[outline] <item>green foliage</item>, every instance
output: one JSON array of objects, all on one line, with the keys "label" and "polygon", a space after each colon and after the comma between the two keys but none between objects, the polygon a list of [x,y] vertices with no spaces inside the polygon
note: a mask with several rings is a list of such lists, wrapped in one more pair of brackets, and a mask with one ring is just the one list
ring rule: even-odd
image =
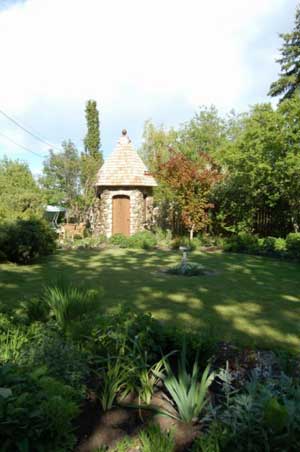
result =
[{"label": "green foliage", "polygon": [[[7,257],[4,253],[4,252],[0,250],[0,263],[5,262],[7,261]],[[1,237],[0,240],[1,242]]]},{"label": "green foliage", "polygon": [[172,432],[164,433],[160,430],[159,426],[154,425],[150,425],[147,429],[141,431],[139,435],[139,439],[141,444],[141,452],[174,452],[175,448],[175,444],[174,437]]},{"label": "green foliage", "polygon": [[61,381],[66,384],[71,386],[77,390],[79,395],[83,395],[84,387],[84,379],[88,374],[88,357],[87,353],[83,351],[75,344],[71,341],[67,340],[53,328],[46,325],[42,325],[31,332],[30,331],[27,341],[21,349],[21,353],[16,362],[29,369],[34,369],[42,366],[46,366],[48,375]]},{"label": "green foliage", "polygon": [[18,219],[23,219],[27,220],[33,216],[41,217],[43,213],[44,196],[35,181],[28,165],[22,162],[10,160],[6,158],[0,161],[0,222],[7,221],[14,221]]},{"label": "green foliage", "polygon": [[[169,158],[169,146],[173,146],[176,144],[178,136],[178,132],[173,129],[166,130],[163,126],[156,127],[151,121],[147,120],[144,125],[143,140],[141,148],[139,152],[143,160],[151,172],[155,172],[157,170],[158,160],[158,155],[161,161],[165,161]],[[156,197],[160,198],[161,194],[161,188],[160,186],[156,192]]]},{"label": "green foliage", "polygon": [[192,452],[222,452],[221,444],[224,434],[222,424],[214,421],[210,424],[208,432],[201,434],[195,441],[192,448]]},{"label": "green foliage", "polygon": [[201,151],[207,152],[211,155],[215,155],[223,146],[226,139],[226,125],[225,120],[221,118],[215,106],[201,106],[197,112],[196,112],[191,120],[184,124],[183,130],[180,132],[180,136],[185,153],[191,155],[194,160],[198,158],[198,153]]},{"label": "green foliage", "polygon": [[15,319],[9,319],[2,314],[0,321],[0,363],[13,363],[29,370],[41,367],[47,367],[47,374],[81,391],[83,390],[83,382],[88,372],[88,356],[86,352],[81,351],[77,345],[63,337],[57,330],[56,325],[35,322],[30,325],[15,325]]},{"label": "green foliage", "polygon": [[281,54],[280,58],[276,60],[280,65],[281,72],[278,80],[272,83],[270,88],[269,95],[274,96],[282,95],[281,101],[290,98],[298,93],[299,93],[300,79],[300,65],[299,61],[300,55],[300,8],[298,5],[296,12],[294,29],[289,33],[283,33],[279,35],[283,41],[283,44],[280,50]]},{"label": "green foliage", "polygon": [[[196,357],[191,374],[189,374],[187,370],[186,347],[184,346],[181,352],[180,359],[178,365],[178,375],[176,376],[167,360],[164,360],[164,364],[166,375],[162,376],[165,387],[172,398],[176,406],[178,417],[181,421],[189,423],[197,421],[204,408],[207,403],[207,397],[208,389],[214,378],[214,374],[210,373],[210,366],[206,367],[203,373],[200,381],[199,367]],[[165,413],[169,415],[174,416],[169,413]]]},{"label": "green foliage", "polygon": [[0,363],[15,362],[15,363],[19,361],[23,353],[24,346],[29,342],[29,337],[27,332],[23,328],[19,328],[10,323],[5,324],[7,325],[2,325],[3,330],[0,334]]},{"label": "green foliage", "polygon": [[138,376],[137,391],[141,402],[149,406],[154,392],[155,387],[159,381],[158,374],[160,376],[163,365],[163,358],[154,364],[149,368],[147,360],[147,353],[146,351],[142,365],[138,365]]},{"label": "green foliage", "polygon": [[34,297],[29,299],[25,299],[21,301],[16,309],[15,308],[14,314],[15,318],[20,322],[26,324],[30,324],[33,322],[46,322],[49,318],[49,306],[45,303],[43,299],[36,297]]},{"label": "green foliage", "polygon": [[290,256],[297,259],[300,259],[300,233],[289,233],[286,239],[286,245],[287,251],[289,255]]},{"label": "green foliage", "polygon": [[209,274],[210,271],[202,265],[197,263],[192,262],[188,262],[184,265],[180,264],[168,268],[164,271],[169,274],[183,276],[196,276],[205,275]]},{"label": "green foliage", "polygon": [[221,178],[220,168],[208,153],[198,151],[197,161],[192,160],[192,158],[173,148],[169,158],[165,163],[161,161],[155,174],[162,186],[171,191],[172,195],[172,200],[175,210],[179,211],[182,223],[190,232],[190,237],[192,240],[194,232],[205,229],[210,222],[209,210],[214,208],[214,204],[210,202],[210,195],[212,188]]},{"label": "green foliage", "polygon": [[220,439],[225,443],[221,451],[229,452],[233,450],[254,452],[261,450],[280,452],[284,451],[295,452],[299,449],[300,433],[299,411],[300,405],[300,391],[299,384],[294,382],[283,374],[279,380],[273,380],[269,379],[265,382],[253,377],[251,381],[246,384],[239,393],[231,393],[226,399],[225,407],[219,409],[218,419],[221,423],[220,429],[221,433]]},{"label": "green foliage", "polygon": [[48,305],[51,313],[60,329],[66,334],[71,336],[75,339],[87,335],[95,320],[99,312],[100,305],[99,294],[94,290],[87,290],[75,287],[63,280],[61,280],[55,285],[47,287],[44,292],[44,300]]},{"label": "green foliage", "polygon": [[252,234],[246,233],[247,232],[242,232],[238,234],[231,237],[225,241],[224,248],[225,251],[240,252],[244,252],[252,254],[256,254],[259,246],[258,237]]},{"label": "green foliage", "polygon": [[99,113],[97,109],[97,105],[96,101],[92,100],[88,100],[86,104],[85,112],[87,124],[87,133],[84,139],[84,143],[85,153],[95,158],[100,155],[101,155],[100,150],[101,146],[100,135],[100,130]]},{"label": "green foliage", "polygon": [[80,162],[78,152],[74,144],[70,140],[62,143],[63,150],[59,153],[54,153],[51,149],[49,157],[45,160],[43,168],[43,174],[40,179],[40,183],[46,195],[49,204],[66,206],[74,210],[78,201],[78,197],[80,193]]},{"label": "green foliage", "polygon": [[101,234],[97,236],[91,236],[76,238],[76,236],[74,236],[74,240],[68,239],[68,238],[63,241],[59,246],[64,249],[64,248],[71,249],[80,249],[84,248],[89,249],[95,249],[99,248],[103,244],[107,243],[107,239],[105,235]]},{"label": "green foliage", "polygon": [[152,232],[148,231],[144,231],[131,235],[129,238],[124,235],[119,233],[114,235],[109,239],[109,243],[117,246],[121,248],[126,248],[149,249],[153,248],[157,243],[156,237]]},{"label": "green foliage", "polygon": [[112,235],[109,240],[109,243],[113,245],[115,245],[121,248],[128,248],[129,246],[129,238],[124,235],[120,233],[119,233]]},{"label": "green foliage", "polygon": [[48,255],[54,252],[56,245],[56,235],[47,223],[44,220],[33,219],[29,220],[18,220],[13,223],[8,223],[0,225],[0,246],[9,261],[20,264],[28,264],[40,256]]},{"label": "green foliage", "polygon": [[148,231],[144,231],[136,233],[129,237],[129,248],[147,249],[145,250],[150,249],[155,247],[157,243],[155,235],[152,232]]},{"label": "green foliage", "polygon": [[[129,437],[124,437],[112,450],[111,448],[111,452],[126,452],[130,451],[133,446],[133,440]],[[101,452],[100,450],[99,452]]]},{"label": "green foliage", "polygon": [[191,251],[196,249],[196,245],[195,240],[193,240],[191,241],[188,237],[184,236],[177,236],[173,238],[171,242],[171,248],[174,250],[179,250],[180,247],[186,247]]},{"label": "green foliage", "polygon": [[37,368],[29,373],[13,365],[1,365],[0,370],[0,387],[8,390],[0,393],[0,419],[1,441],[1,450],[6,451],[42,450],[46,452],[59,451],[71,451],[75,444],[75,438],[73,432],[72,421],[78,413],[77,396],[73,389],[52,378],[47,376],[44,368]]},{"label": "green foliage", "polygon": [[276,238],[275,241],[274,246],[274,250],[276,254],[284,255],[284,254],[286,251],[286,240],[282,238]]},{"label": "green foliage", "polygon": [[124,361],[122,357],[112,358],[108,357],[108,359],[104,361],[105,365],[100,373],[101,377],[102,384],[100,394],[100,400],[103,411],[110,410],[113,406],[117,395],[121,393],[123,397],[128,393],[128,385],[131,369],[126,366]]},{"label": "green foliage", "polygon": [[104,315],[99,319],[98,326],[93,330],[90,337],[92,353],[102,356],[123,356],[128,354],[128,350],[132,349],[138,341],[141,350],[145,349],[149,351],[152,360],[153,354],[158,354],[160,351],[159,343],[157,342],[159,331],[161,328],[160,324],[152,317],[150,313],[140,313],[128,304],[124,303],[119,305],[115,312],[109,315]]},{"label": "green foliage", "polygon": [[155,362],[155,359],[159,352],[158,333],[158,325],[156,321],[152,319],[151,314],[138,314],[127,306],[122,305],[116,313],[108,316],[101,317],[99,328],[94,331],[90,340],[92,349],[91,353],[95,356],[96,366],[102,365],[99,375],[102,382],[100,398],[104,410],[111,408],[117,395],[124,397],[128,392],[132,391],[136,392],[143,403],[149,404],[154,391],[154,387],[157,382],[157,377],[156,372],[160,371],[162,366],[162,361]]},{"label": "green foliage", "polygon": [[155,234],[157,245],[161,247],[169,247],[171,246],[172,238],[172,233],[170,229],[167,229],[165,230],[159,227],[157,227],[155,231]]},{"label": "green foliage", "polygon": [[84,193],[82,200],[83,202],[83,208],[89,208],[93,204],[95,197],[95,192],[94,188],[96,179],[96,175],[103,163],[103,158],[101,150],[99,113],[97,107],[96,101],[90,99],[86,104],[85,113],[87,124],[87,132],[84,141],[84,146],[85,152],[81,154],[80,163],[81,171],[80,178]]},{"label": "green foliage", "polygon": [[[219,206],[215,218],[221,225],[223,229],[236,232],[240,230],[262,230],[264,235],[285,235],[293,229],[297,229],[300,220],[299,215],[299,177],[300,155],[298,151],[298,145],[300,134],[300,128],[297,120],[300,110],[300,99],[296,97],[282,103],[276,110],[269,104],[255,105],[242,119],[242,126],[236,138],[229,142],[219,156],[219,160],[223,167],[224,179],[216,188],[213,194],[215,203]],[[265,224],[261,224],[260,215],[266,216]]]},{"label": "green foliage", "polygon": [[225,251],[238,252],[276,257],[285,257],[298,260],[300,259],[300,233],[289,233],[286,239],[282,238],[268,237],[259,239],[257,236],[246,233],[240,233],[229,238],[224,241],[223,247]]}]

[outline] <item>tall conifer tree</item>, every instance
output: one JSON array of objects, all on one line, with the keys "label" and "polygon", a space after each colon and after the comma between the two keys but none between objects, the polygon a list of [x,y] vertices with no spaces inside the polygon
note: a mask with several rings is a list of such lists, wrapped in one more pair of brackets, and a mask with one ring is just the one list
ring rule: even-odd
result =
[{"label": "tall conifer tree", "polygon": [[100,128],[99,113],[97,108],[97,104],[95,100],[88,100],[86,104],[85,113],[87,124],[87,133],[84,139],[84,144],[85,152],[89,155],[95,158],[99,159],[101,152]]},{"label": "tall conifer tree", "polygon": [[92,205],[95,197],[94,186],[97,172],[103,163],[103,158],[101,149],[100,128],[99,113],[97,108],[97,104],[95,100],[88,100],[86,104],[85,113],[87,124],[87,132],[84,140],[84,151],[81,155],[81,183],[83,187],[84,196],[83,197],[84,205],[88,206]]},{"label": "tall conifer tree", "polygon": [[280,50],[282,56],[276,61],[280,64],[281,70],[278,80],[272,83],[268,94],[273,97],[282,95],[280,101],[290,98],[297,92],[299,92],[300,84],[300,4],[296,11],[294,30],[290,33],[283,33],[279,35],[283,40],[283,44]]}]

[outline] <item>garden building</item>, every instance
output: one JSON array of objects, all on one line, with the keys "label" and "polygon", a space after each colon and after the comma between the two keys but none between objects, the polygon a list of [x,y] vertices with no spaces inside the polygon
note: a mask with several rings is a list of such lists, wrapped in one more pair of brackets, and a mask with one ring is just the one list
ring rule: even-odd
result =
[{"label": "garden building", "polygon": [[133,147],[126,130],[123,130],[116,147],[109,157],[104,163],[97,174],[96,185],[96,193],[97,199],[94,226],[95,233],[101,233],[109,237],[114,234],[119,233],[129,236],[135,233],[143,230],[149,227],[153,221],[153,187],[157,186],[156,182]]}]

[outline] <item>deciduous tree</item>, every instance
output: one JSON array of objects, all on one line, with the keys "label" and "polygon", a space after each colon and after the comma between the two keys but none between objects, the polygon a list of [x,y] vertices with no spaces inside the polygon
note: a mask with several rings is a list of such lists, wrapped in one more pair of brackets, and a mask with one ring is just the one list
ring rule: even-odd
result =
[{"label": "deciduous tree", "polygon": [[181,152],[173,150],[171,156],[167,162],[160,163],[159,168],[156,175],[161,182],[163,186],[167,188],[174,201],[179,209],[183,223],[190,233],[190,239],[193,239],[194,232],[204,230],[209,223],[209,212],[214,206],[210,199],[211,190],[215,183],[220,180],[221,176],[219,169],[213,160],[207,153],[199,152],[197,161],[192,160]]},{"label": "deciduous tree", "polygon": [[5,158],[0,161],[0,221],[20,219],[28,219],[33,216],[41,216],[43,213],[45,201],[42,193],[33,177],[33,176],[27,164],[19,161],[15,161]]},{"label": "deciduous tree", "polygon": [[69,140],[62,143],[63,150],[59,153],[55,153],[51,150],[48,159],[44,162],[43,173],[40,182],[41,186],[44,190],[49,204],[60,205],[73,209],[78,201],[78,198],[80,194],[80,161],[77,149],[73,143]]}]

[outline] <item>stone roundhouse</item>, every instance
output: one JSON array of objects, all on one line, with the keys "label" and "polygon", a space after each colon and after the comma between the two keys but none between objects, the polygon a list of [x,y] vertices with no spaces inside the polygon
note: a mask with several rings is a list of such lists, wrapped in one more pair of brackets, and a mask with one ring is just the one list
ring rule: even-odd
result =
[{"label": "stone roundhouse", "polygon": [[128,236],[145,229],[153,222],[153,187],[157,186],[156,182],[147,169],[145,165],[133,147],[131,142],[127,135],[127,131],[123,129],[121,138],[119,139],[116,147],[109,157],[104,163],[98,172],[96,181],[97,211],[96,217],[95,232],[104,234],[108,237],[117,233],[121,233]]}]

